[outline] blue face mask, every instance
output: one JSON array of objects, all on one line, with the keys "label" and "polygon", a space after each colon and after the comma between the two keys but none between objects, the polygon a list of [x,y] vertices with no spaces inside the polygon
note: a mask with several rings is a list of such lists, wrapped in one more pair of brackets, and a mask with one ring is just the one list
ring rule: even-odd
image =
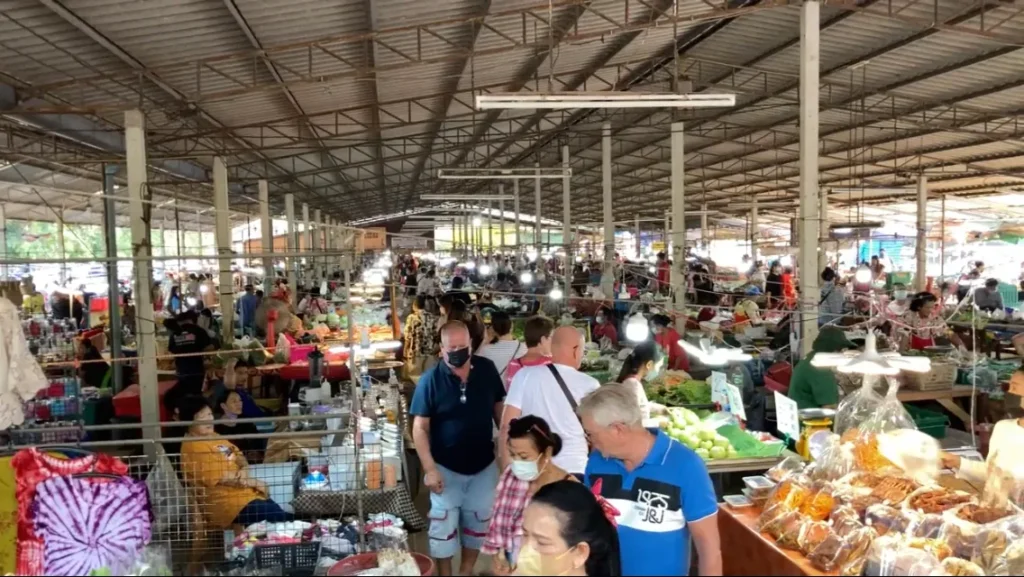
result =
[{"label": "blue face mask", "polygon": [[469,360],[471,355],[469,347],[464,347],[464,348],[448,351],[446,354],[448,364],[455,368],[462,368]]}]

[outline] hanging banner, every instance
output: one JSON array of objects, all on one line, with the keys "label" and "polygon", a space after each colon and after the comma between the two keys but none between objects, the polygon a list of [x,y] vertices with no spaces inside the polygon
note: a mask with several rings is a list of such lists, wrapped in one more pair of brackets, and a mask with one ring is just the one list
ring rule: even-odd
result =
[{"label": "hanging banner", "polygon": [[357,250],[361,252],[365,251],[382,250],[386,249],[387,245],[386,240],[386,229],[382,227],[378,228],[366,228],[359,231]]},{"label": "hanging banner", "polygon": [[411,250],[424,249],[424,250],[429,249],[429,244],[431,239],[424,237],[406,237],[396,236],[391,239],[391,245],[393,249],[407,249]]}]

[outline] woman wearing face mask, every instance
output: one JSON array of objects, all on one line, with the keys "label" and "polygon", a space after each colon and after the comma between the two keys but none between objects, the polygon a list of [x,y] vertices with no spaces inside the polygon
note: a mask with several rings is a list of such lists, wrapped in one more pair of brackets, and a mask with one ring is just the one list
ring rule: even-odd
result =
[{"label": "woman wearing face mask", "polygon": [[507,449],[511,457],[511,463],[502,474],[498,483],[487,537],[481,550],[484,555],[494,555],[493,569],[497,575],[507,575],[516,562],[521,543],[523,513],[535,493],[545,485],[564,480],[578,481],[574,477],[554,464],[552,458],[561,451],[562,443],[560,436],[553,432],[545,420],[536,416],[529,415],[510,421]]},{"label": "woman wearing face mask", "polygon": [[602,338],[607,338],[610,342],[612,346],[617,347],[619,343],[617,330],[615,326],[615,319],[610,307],[602,307],[595,317],[595,322],[592,331],[592,339],[596,342],[600,342]]},{"label": "woman wearing face mask", "polygon": [[985,486],[991,475],[1009,476],[1011,485],[1016,488],[1010,496],[1019,502],[1019,487],[1024,486],[1024,461],[1021,457],[1020,447],[1024,445],[1024,374],[1017,372],[1011,380],[1009,390],[1004,399],[1004,407],[1009,418],[997,422],[993,429],[989,444],[986,462],[961,459],[959,455],[943,453],[942,462],[944,467],[956,471],[957,477],[978,486]]},{"label": "woman wearing face mask", "polygon": [[664,406],[649,402],[642,381],[654,379],[661,371],[664,361],[664,356],[657,344],[651,341],[644,341],[636,346],[623,363],[617,382],[634,390],[644,418],[649,418],[652,412],[660,412],[664,410]]},{"label": "woman wearing face mask", "polygon": [[541,575],[604,576],[617,577],[622,575],[618,534],[604,507],[582,484],[569,481],[559,481],[545,486],[538,490],[523,515],[522,542],[514,575]]},{"label": "woman wearing face mask", "polygon": [[654,342],[658,344],[668,357],[668,369],[673,370],[681,370],[689,372],[690,368],[687,354],[679,343],[681,337],[676,329],[672,327],[672,321],[667,315],[657,314],[650,317],[651,331],[654,336]]},{"label": "woman wearing face mask", "polygon": [[[231,435],[258,435],[259,431],[254,423],[250,422],[239,423],[234,421],[243,415],[243,401],[240,393],[232,389],[225,389],[218,397],[216,406],[219,413],[218,420],[226,420],[230,422],[219,423],[214,427],[217,434],[226,436]],[[232,439],[232,443],[241,450],[248,460],[253,461],[264,448],[264,440],[259,438],[246,438],[244,439]]]},{"label": "woman wearing face mask", "polygon": [[935,314],[937,299],[933,294],[925,292],[915,294],[910,302],[908,311],[903,315],[901,323],[904,334],[907,334],[903,350],[923,350],[928,347],[936,345],[936,339],[946,337],[956,346],[964,349],[964,344],[957,334],[949,331],[946,322],[942,317]]}]

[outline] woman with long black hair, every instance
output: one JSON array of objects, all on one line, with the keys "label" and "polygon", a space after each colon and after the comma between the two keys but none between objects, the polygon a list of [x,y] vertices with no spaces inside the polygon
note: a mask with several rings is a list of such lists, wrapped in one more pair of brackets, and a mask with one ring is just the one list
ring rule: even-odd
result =
[{"label": "woman with long black hair", "polygon": [[622,575],[619,542],[616,527],[608,517],[608,512],[583,484],[572,481],[560,481],[540,487],[524,512],[522,544],[513,575],[618,576]]},{"label": "woman with long black hair", "polygon": [[662,352],[660,347],[655,342],[648,340],[638,344],[627,357],[624,361],[619,375],[616,381],[634,391],[645,419],[649,417],[652,411],[661,408],[661,405],[650,403],[647,397],[643,384],[644,379],[653,379],[660,371],[664,363],[665,356]]}]

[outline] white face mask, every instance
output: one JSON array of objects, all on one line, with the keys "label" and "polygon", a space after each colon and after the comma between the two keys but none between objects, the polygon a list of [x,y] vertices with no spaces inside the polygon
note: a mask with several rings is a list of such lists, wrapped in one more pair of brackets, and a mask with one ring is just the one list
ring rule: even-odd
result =
[{"label": "white face mask", "polygon": [[893,296],[895,300],[902,300],[906,299],[908,295],[908,291],[894,291]]},{"label": "white face mask", "polygon": [[524,460],[512,460],[511,465],[511,469],[514,476],[522,481],[531,482],[537,479],[540,475],[542,471],[538,465],[540,457],[534,461]]},{"label": "white face mask", "polygon": [[604,318],[604,317],[599,315],[595,317],[595,320],[597,324],[603,324],[605,319]]}]

